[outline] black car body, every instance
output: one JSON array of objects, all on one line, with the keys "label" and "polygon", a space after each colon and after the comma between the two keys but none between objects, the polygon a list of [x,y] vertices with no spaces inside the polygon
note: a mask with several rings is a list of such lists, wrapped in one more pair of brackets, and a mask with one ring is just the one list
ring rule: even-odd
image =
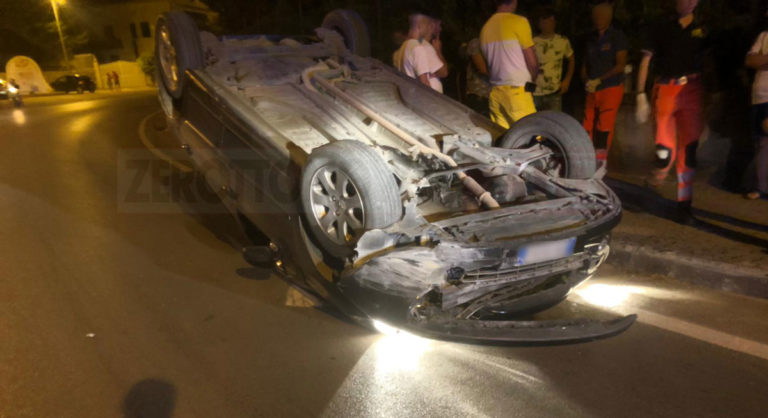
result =
[{"label": "black car body", "polygon": [[86,91],[94,93],[96,89],[96,84],[89,76],[77,75],[63,75],[50,84],[55,91],[66,92],[64,93],[75,92],[81,94]]},{"label": "black car body", "polygon": [[[365,25],[356,13],[338,10],[328,15],[316,38],[304,42],[278,37],[217,37],[205,32],[197,37],[195,24],[184,14],[168,13],[157,22],[157,57],[162,77],[160,100],[173,130],[209,183],[239,220],[267,237],[281,272],[299,287],[333,303],[353,318],[378,320],[428,336],[474,341],[557,342],[587,340],[620,333],[634,323],[634,315],[607,322],[584,319],[540,322],[519,321],[514,318],[556,305],[576,286],[591,277],[608,255],[610,232],[621,218],[621,202],[601,180],[605,170],[596,168],[592,145],[579,123],[562,114],[545,113],[524,119],[507,132],[486,118],[404,76],[373,58],[368,58]],[[385,222],[375,216],[395,204],[395,216]],[[384,195],[395,186],[395,200]]]}]

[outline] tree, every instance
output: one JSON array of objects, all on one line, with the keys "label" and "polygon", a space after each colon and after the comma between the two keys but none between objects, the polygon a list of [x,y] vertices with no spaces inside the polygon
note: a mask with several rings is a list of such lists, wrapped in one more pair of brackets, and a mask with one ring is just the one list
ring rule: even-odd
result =
[{"label": "tree", "polygon": [[[21,54],[30,55],[44,66],[56,65],[62,60],[61,52],[57,30],[51,6],[48,1],[34,0],[23,1],[0,1],[0,50],[0,60],[5,61],[15,55]],[[88,39],[86,27],[80,20],[76,12],[67,8],[61,8],[62,26],[67,46],[70,51],[78,49],[87,43]]]}]

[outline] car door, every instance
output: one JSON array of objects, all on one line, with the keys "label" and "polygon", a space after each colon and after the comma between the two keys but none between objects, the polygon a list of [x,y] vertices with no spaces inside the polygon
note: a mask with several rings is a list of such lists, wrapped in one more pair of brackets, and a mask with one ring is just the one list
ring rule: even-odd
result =
[{"label": "car door", "polygon": [[56,79],[53,83],[51,83],[53,88],[58,91],[62,91],[66,90],[66,84],[67,76],[60,76],[60,77]]}]

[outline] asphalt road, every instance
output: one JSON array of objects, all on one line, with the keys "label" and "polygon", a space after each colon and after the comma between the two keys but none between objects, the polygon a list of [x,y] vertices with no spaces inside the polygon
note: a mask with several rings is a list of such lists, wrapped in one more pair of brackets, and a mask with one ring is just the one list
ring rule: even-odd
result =
[{"label": "asphalt road", "polygon": [[627,276],[609,269],[549,315],[613,315],[617,312],[639,312],[640,322],[619,337],[586,344],[543,347],[474,346],[432,341],[396,333],[375,334],[317,309],[296,306],[286,284],[268,272],[248,267],[238,254],[237,238],[226,215],[202,212],[161,198],[168,171],[153,171],[141,180],[158,194],[149,199],[126,199],[126,161],[152,159],[137,133],[141,121],[159,108],[152,93],[123,93],[29,99],[26,108],[16,112],[0,101],[0,417],[92,417],[409,416],[585,416],[613,417],[766,416],[768,385],[768,302],[688,287],[667,280]]}]

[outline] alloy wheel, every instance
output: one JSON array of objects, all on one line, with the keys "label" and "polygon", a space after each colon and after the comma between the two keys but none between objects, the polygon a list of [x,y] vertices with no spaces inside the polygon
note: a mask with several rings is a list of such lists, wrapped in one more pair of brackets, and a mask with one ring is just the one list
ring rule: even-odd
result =
[{"label": "alloy wheel", "polygon": [[338,245],[346,245],[358,239],[364,231],[365,221],[365,214],[362,200],[357,187],[347,174],[335,167],[329,166],[324,166],[317,171],[312,178],[310,200],[315,220],[324,234],[332,241]]}]

